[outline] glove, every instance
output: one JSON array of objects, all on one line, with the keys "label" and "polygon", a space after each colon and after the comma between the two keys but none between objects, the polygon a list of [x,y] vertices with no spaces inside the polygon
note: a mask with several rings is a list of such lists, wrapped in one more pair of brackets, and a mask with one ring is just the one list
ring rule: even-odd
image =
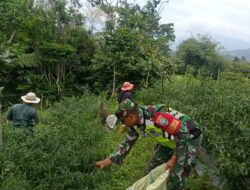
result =
[{"label": "glove", "polygon": [[98,169],[103,169],[112,164],[112,162],[110,158],[106,158],[106,159],[99,161],[95,163],[95,167]]},{"label": "glove", "polygon": [[126,126],[127,125],[121,124],[119,127],[119,133],[121,133],[121,134],[125,132]]}]

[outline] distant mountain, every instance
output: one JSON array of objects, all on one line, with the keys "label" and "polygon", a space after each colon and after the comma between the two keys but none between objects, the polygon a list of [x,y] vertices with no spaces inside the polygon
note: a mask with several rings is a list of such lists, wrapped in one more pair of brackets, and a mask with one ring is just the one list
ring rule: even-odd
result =
[{"label": "distant mountain", "polygon": [[229,51],[226,51],[222,52],[222,54],[227,56],[232,59],[235,59],[233,58],[238,57],[240,59],[245,58],[245,61],[246,59],[249,63],[250,61],[250,48],[246,49],[238,50]]},{"label": "distant mountain", "polygon": [[[242,39],[237,39],[232,37],[232,38],[224,36],[218,35],[210,35],[211,37],[214,41],[219,43],[219,46],[224,48],[223,52],[224,51],[232,51],[237,50],[246,49],[250,48],[250,41],[246,40],[247,41],[240,40]],[[185,40],[191,37],[192,36],[176,36],[176,39],[174,43],[170,45],[173,50],[176,50],[177,46],[184,40]]]},{"label": "distant mountain", "polygon": [[244,41],[240,39],[226,37],[226,36],[217,35],[213,35],[212,38],[217,42],[219,42],[220,46],[224,47],[225,49],[225,51],[244,50],[250,48],[250,41]]},{"label": "distant mountain", "polygon": [[[236,57],[237,57],[240,59],[244,57],[246,60],[247,61],[250,63],[250,41],[244,41],[240,39],[232,38],[224,36],[218,35],[211,35],[211,37],[214,41],[219,43],[220,51],[221,54],[228,57],[228,58],[232,60]],[[170,48],[171,48],[173,52],[176,52],[176,50],[179,44],[183,42],[185,40],[191,37],[192,36],[176,36],[176,38],[175,42],[171,44]]]}]

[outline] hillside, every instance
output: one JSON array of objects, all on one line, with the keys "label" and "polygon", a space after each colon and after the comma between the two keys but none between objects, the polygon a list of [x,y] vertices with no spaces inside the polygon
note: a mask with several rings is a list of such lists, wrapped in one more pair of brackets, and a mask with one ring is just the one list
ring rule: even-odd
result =
[{"label": "hillside", "polygon": [[223,52],[223,54],[227,56],[231,59],[233,60],[236,56],[237,57],[240,59],[245,57],[245,58],[249,63],[250,61],[250,48],[247,49],[237,50]]},{"label": "hillside", "polygon": [[[37,190],[58,190],[67,189],[78,190],[82,189],[101,190],[124,190],[143,176],[144,169],[152,155],[156,142],[151,139],[140,136],[136,144],[121,166],[115,164],[103,170],[96,170],[94,166],[95,162],[108,156],[123,139],[127,133],[121,134],[116,128],[112,131],[103,127],[96,119],[100,97],[86,93],[80,98],[66,98],[56,104],[52,108],[39,112],[41,122],[31,137],[20,129],[15,129],[3,124],[3,149],[0,153],[0,189]],[[248,189],[249,164],[249,147],[244,145],[249,144],[249,127],[250,99],[248,95],[250,91],[250,83],[243,83],[239,81],[208,80],[200,81],[190,78],[178,76],[164,82],[164,94],[161,93],[161,88],[158,84],[149,89],[137,90],[135,98],[139,104],[165,103],[177,110],[190,114],[203,130],[203,147],[207,149],[214,159],[215,164],[219,166],[219,178],[223,183],[224,189],[232,190],[237,189]],[[197,176],[193,173],[187,183],[188,189],[203,189],[216,190],[213,186],[218,184],[213,179],[205,175]],[[103,99],[105,108],[112,113],[116,107],[116,100],[108,101]],[[203,164],[207,159],[201,155],[200,160]]]}]

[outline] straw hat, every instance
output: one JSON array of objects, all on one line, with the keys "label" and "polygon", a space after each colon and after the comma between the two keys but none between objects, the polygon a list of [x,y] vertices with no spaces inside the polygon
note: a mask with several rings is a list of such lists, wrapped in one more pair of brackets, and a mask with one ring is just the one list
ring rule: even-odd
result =
[{"label": "straw hat", "polygon": [[21,97],[22,100],[26,103],[31,103],[35,104],[40,102],[40,98],[36,97],[36,94],[32,92],[27,93],[26,95],[22,96]]},{"label": "straw hat", "polygon": [[134,85],[132,83],[128,82],[124,82],[122,88],[120,89],[124,91],[131,90],[132,90]]}]

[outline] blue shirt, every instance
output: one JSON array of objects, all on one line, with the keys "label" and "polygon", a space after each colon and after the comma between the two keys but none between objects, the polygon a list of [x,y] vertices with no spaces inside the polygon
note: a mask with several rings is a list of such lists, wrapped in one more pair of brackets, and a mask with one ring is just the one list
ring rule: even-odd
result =
[{"label": "blue shirt", "polygon": [[39,121],[38,116],[36,111],[32,106],[32,105],[24,103],[25,104],[15,104],[11,109],[7,115],[7,119],[12,121],[13,126],[16,127],[25,127],[30,128],[34,127],[35,123],[38,123]]}]

